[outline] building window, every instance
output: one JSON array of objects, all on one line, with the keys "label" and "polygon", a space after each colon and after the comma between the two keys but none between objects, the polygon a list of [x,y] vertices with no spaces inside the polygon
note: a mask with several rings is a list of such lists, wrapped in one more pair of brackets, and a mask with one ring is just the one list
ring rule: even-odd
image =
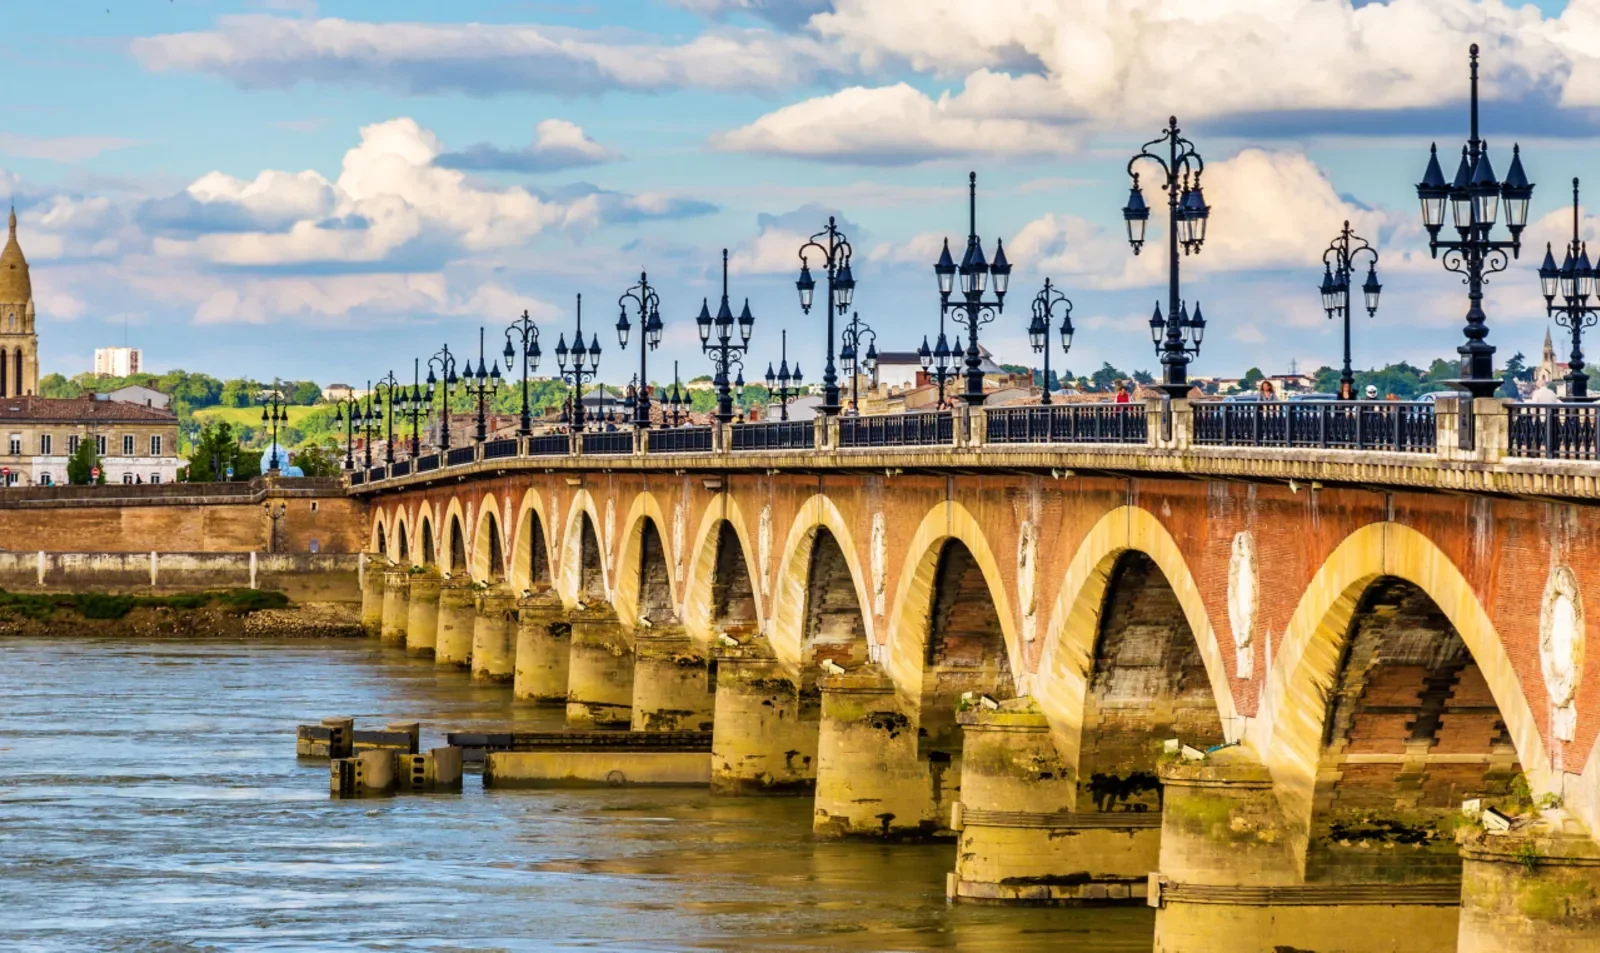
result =
[{"label": "building window", "polygon": [[51,434],[39,434],[39,454],[43,456],[48,456],[52,454],[53,448],[53,439]]},{"label": "building window", "polygon": [[132,456],[135,452],[135,437],[131,434],[123,435],[122,454],[125,456]]},{"label": "building window", "polygon": [[49,472],[43,472],[40,477],[40,484],[43,486],[53,486],[53,478]]},{"label": "building window", "polygon": [[162,452],[162,439],[160,435],[152,435],[149,439],[149,453],[153,456],[160,456]]},{"label": "building window", "polygon": [[134,475],[131,473],[124,473],[122,481],[125,485],[130,485],[134,483]]},{"label": "building window", "polygon": [[153,485],[161,483],[161,477],[159,473],[152,473],[148,482]]},{"label": "building window", "polygon": [[12,456],[20,456],[22,452],[22,438],[20,434],[11,434],[9,440],[9,454]]},{"label": "building window", "polygon": [[107,437],[104,435],[96,435],[95,438],[96,451],[97,455],[102,457],[106,455],[107,451]]},{"label": "building window", "polygon": [[76,454],[81,442],[81,437],[75,433],[68,436],[68,455]]}]

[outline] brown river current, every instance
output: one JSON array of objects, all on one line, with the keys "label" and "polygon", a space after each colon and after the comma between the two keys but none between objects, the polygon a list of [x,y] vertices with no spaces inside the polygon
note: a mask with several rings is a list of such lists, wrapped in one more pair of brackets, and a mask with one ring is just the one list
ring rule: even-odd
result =
[{"label": "brown river current", "polygon": [[474,687],[465,675],[369,642],[148,643],[0,640],[0,949],[36,953],[357,950],[389,951],[704,950],[976,951],[1104,953],[1151,950],[1154,912],[1144,909],[1018,909],[946,904],[942,889],[955,847],[815,842],[808,799],[715,798],[696,790],[618,790],[486,793],[470,774],[463,794],[356,801],[329,800],[326,764],[295,761],[294,726],[332,714],[352,714],[364,723],[421,720],[426,748],[449,729],[493,726],[560,727],[559,713],[511,706],[508,689]]}]

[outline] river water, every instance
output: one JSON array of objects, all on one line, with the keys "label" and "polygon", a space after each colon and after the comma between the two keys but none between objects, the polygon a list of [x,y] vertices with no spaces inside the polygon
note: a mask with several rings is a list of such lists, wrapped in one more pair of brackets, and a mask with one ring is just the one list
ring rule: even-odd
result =
[{"label": "river water", "polygon": [[355,714],[362,725],[419,719],[427,747],[447,729],[496,726],[559,727],[560,713],[511,706],[509,689],[473,686],[465,675],[369,642],[156,643],[0,640],[0,949],[34,953],[353,950],[497,951],[604,950],[1082,951],[1150,951],[1154,915],[1146,909],[1026,909],[947,905],[942,892],[954,847],[818,842],[811,839],[809,799],[715,798],[696,790],[487,791],[469,774],[463,794],[352,801],[329,800],[326,763],[296,763],[294,726],[332,714]]}]

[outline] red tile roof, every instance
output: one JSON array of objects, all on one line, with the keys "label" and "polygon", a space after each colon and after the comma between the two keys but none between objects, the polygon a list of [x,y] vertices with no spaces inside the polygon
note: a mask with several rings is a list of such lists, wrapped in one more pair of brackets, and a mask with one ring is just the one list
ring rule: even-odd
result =
[{"label": "red tile roof", "polygon": [[120,422],[165,423],[176,423],[176,415],[172,411],[148,406],[86,397],[76,398],[8,397],[0,399],[0,421],[21,421],[25,420],[78,423]]}]

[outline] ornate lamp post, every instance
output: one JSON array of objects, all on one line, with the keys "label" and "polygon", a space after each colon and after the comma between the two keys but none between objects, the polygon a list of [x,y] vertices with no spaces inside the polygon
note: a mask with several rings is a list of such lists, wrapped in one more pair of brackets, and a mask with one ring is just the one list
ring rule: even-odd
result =
[{"label": "ornate lamp post", "polygon": [[573,345],[569,350],[563,333],[559,339],[556,351],[559,373],[563,380],[573,388],[570,411],[566,414],[570,429],[581,430],[584,424],[584,410],[581,401],[583,384],[596,378],[601,350],[596,333],[592,335],[592,346],[585,347],[582,335],[582,294],[577,294],[576,326]]},{"label": "ornate lamp post", "polygon": [[[1547,243],[1547,253],[1539,272],[1542,290],[1547,302],[1547,313],[1557,324],[1570,332],[1571,344],[1565,402],[1587,402],[1593,400],[1587,392],[1588,376],[1585,372],[1581,341],[1583,330],[1594,327],[1600,319],[1600,299],[1591,305],[1590,299],[1595,293],[1595,271],[1587,255],[1586,246],[1579,238],[1579,178],[1573,178],[1572,238],[1568,245],[1564,261],[1559,270],[1555,265],[1551,248]],[[1562,299],[1562,304],[1554,304],[1557,297]]]},{"label": "ornate lamp post", "polygon": [[672,390],[665,396],[663,417],[664,421],[670,421],[670,425],[674,427],[681,425],[688,418],[691,402],[680,382],[678,363],[675,359],[674,364],[674,377]]},{"label": "ornate lamp post", "polygon": [[402,418],[410,421],[412,430],[409,447],[411,459],[416,459],[420,454],[420,420],[427,415],[432,403],[431,394],[425,393],[418,379],[420,361],[414,357],[414,383],[409,391],[401,384],[399,407],[395,412]]},{"label": "ornate lamp post", "polygon": [[376,429],[382,425],[381,409],[375,406],[375,389],[370,378],[367,383],[366,408],[359,422],[363,429],[364,441],[364,464],[366,469],[372,469],[372,439]]},{"label": "ornate lamp post", "polygon": [[822,256],[827,278],[826,360],[823,380],[824,392],[820,411],[826,415],[837,415],[840,408],[840,397],[835,366],[834,337],[834,314],[841,316],[848,310],[853,299],[855,283],[850,265],[853,249],[845,234],[837,229],[835,217],[830,216],[826,228],[812,236],[798,251],[803,267],[796,283],[803,312],[809,314],[813,303],[815,283],[809,269],[808,250],[814,250]]},{"label": "ornate lamp post", "polygon": [[343,467],[347,470],[354,470],[353,443],[354,432],[363,426],[364,420],[360,397],[350,395],[336,400],[335,423],[345,425],[347,439],[346,456]]},{"label": "ornate lamp post", "polygon": [[780,403],[780,420],[788,420],[787,405],[799,392],[799,387],[802,382],[802,371],[797,361],[791,370],[787,360],[786,347],[786,328],[781,333],[781,342],[780,362],[776,374],[770,363],[765,376],[765,382],[769,392]]},{"label": "ornate lamp post", "polygon": [[450,424],[452,392],[459,380],[457,373],[458,365],[456,358],[446,344],[428,360],[430,370],[426,380],[426,397],[431,408],[436,386],[440,400],[439,429],[437,448],[440,453],[447,453],[450,447]]},{"label": "ornate lamp post", "polygon": [[1057,305],[1063,305],[1063,318],[1059,331],[1063,354],[1069,353],[1074,332],[1070,317],[1074,305],[1047,277],[1043,288],[1033,301],[1033,317],[1029,327],[1030,344],[1035,353],[1042,353],[1044,357],[1044,385],[1040,405],[1048,405],[1053,402],[1049,385],[1050,381],[1049,346],[1050,322],[1054,316],[1054,310]]},{"label": "ornate lamp post", "polygon": [[[866,375],[874,374],[878,364],[878,353],[876,347],[876,333],[866,323],[860,321],[858,312],[853,311],[851,321],[842,334],[840,357],[844,372],[850,381],[852,410],[859,414],[859,394],[858,367]],[[864,354],[860,346],[865,340],[866,346]]]},{"label": "ornate lamp post", "polygon": [[[1203,245],[1210,209],[1204,199],[1201,184],[1204,162],[1193,143],[1181,136],[1175,117],[1169,117],[1169,125],[1160,137],[1144,144],[1127,164],[1132,183],[1128,205],[1122,210],[1134,255],[1141,251],[1150,212],[1140,191],[1138,174],[1132,170],[1141,159],[1153,162],[1163,170],[1162,188],[1167,192],[1169,216],[1169,289],[1167,314],[1164,318],[1158,301],[1149,324],[1154,344],[1163,367],[1162,390],[1173,399],[1185,397],[1189,390],[1187,369],[1191,359],[1199,353],[1206,325],[1198,301],[1192,318],[1179,295],[1180,279],[1179,248],[1185,254],[1198,253]],[[1150,152],[1150,145],[1167,145],[1167,157]]]},{"label": "ornate lamp post", "polygon": [[520,354],[522,361],[521,386],[521,405],[518,432],[518,436],[527,436],[532,432],[529,396],[529,373],[537,371],[542,354],[539,345],[539,330],[529,317],[526,309],[520,318],[513,322],[505,332],[507,341],[503,354],[506,365],[506,373],[510,374],[514,366],[513,362]]},{"label": "ornate lamp post", "polygon": [[647,353],[659,346],[663,331],[663,324],[659,310],[659,294],[648,282],[647,274],[641,270],[639,283],[625,291],[619,298],[619,318],[616,326],[620,348],[626,348],[631,327],[627,318],[630,300],[638,312],[643,338],[639,351],[638,385],[633,406],[633,421],[636,428],[648,428],[650,424],[650,406],[647,367]]},{"label": "ornate lamp post", "polygon": [[[703,352],[712,358],[716,371],[714,382],[718,397],[716,417],[725,424],[734,418],[733,405],[735,399],[741,399],[745,382],[742,375],[742,359],[748,349],[754,321],[747,299],[737,320],[739,343],[733,341],[734,318],[731,311],[728,292],[728,250],[722,249],[722,293],[720,307],[716,317],[712,318],[707,301],[703,300],[702,310],[696,319]],[[830,375],[832,366],[832,314],[830,310],[829,333]],[[801,289],[802,307],[808,310],[810,302],[807,290]],[[737,376],[730,391],[729,372],[736,368]],[[803,263],[802,282],[811,281]],[[835,283],[831,257],[829,271],[831,285]],[[835,386],[833,399],[837,403],[837,390]],[[717,337],[712,341],[713,326]],[[804,263],[804,247],[800,255]]]},{"label": "ornate lamp post", "polygon": [[385,453],[385,464],[393,464],[395,459],[394,452],[394,423],[398,412],[395,407],[396,401],[396,391],[400,386],[391,369],[387,375],[377,381],[375,388],[382,388],[384,393],[383,399],[385,406],[382,417],[387,427]]},{"label": "ornate lamp post", "polygon": [[[983,400],[981,360],[979,349],[979,328],[993,321],[1003,310],[1003,302],[1007,292],[1011,267],[1003,250],[1003,243],[997,240],[993,264],[986,260],[976,229],[976,172],[969,174],[969,232],[966,249],[959,267],[952,261],[947,238],[935,269],[941,297],[941,315],[953,311],[954,320],[966,326],[968,337],[965,352],[966,382],[961,398],[970,405],[980,405]],[[950,299],[955,290],[955,275],[960,274],[960,292],[963,300],[952,305]],[[994,279],[994,298],[986,302],[983,297],[990,276]]]},{"label": "ornate lamp post", "polygon": [[[1494,347],[1486,343],[1487,316],[1482,307],[1483,287],[1487,276],[1507,269],[1510,257],[1520,256],[1520,235],[1526,225],[1529,204],[1534,186],[1527,181],[1518,146],[1514,145],[1512,162],[1504,183],[1497,181],[1488,154],[1487,143],[1479,138],[1478,89],[1478,45],[1470,46],[1470,133],[1453,183],[1445,183],[1434,144],[1423,180],[1416,187],[1434,258],[1444,251],[1443,263],[1446,270],[1465,276],[1470,301],[1464,331],[1466,342],[1459,347],[1462,377],[1451,383],[1474,398],[1491,396],[1502,384],[1493,375]],[[1502,197],[1510,240],[1498,240],[1490,238]],[[1444,208],[1448,200],[1458,240],[1440,241],[1438,237],[1444,223]]]},{"label": "ornate lamp post", "polygon": [[1366,308],[1370,318],[1375,315],[1382,287],[1376,274],[1377,253],[1366,240],[1354,235],[1347,220],[1340,233],[1324,253],[1325,271],[1320,289],[1324,309],[1330,319],[1339,314],[1343,319],[1343,362],[1340,380],[1339,400],[1355,400],[1351,353],[1351,280],[1362,256],[1368,259],[1368,272],[1362,288]]},{"label": "ornate lamp post", "polygon": [[497,361],[491,372],[486,367],[484,344],[484,329],[480,326],[480,354],[478,368],[473,372],[469,360],[463,376],[463,388],[469,397],[475,399],[477,405],[475,441],[481,445],[487,438],[486,406],[496,394],[503,378]]},{"label": "ornate lamp post", "polygon": [[280,425],[287,427],[288,413],[282,396],[280,382],[276,379],[264,404],[261,418],[263,426],[270,425],[271,447],[269,458],[269,472],[277,472],[279,468],[278,447],[278,432]]},{"label": "ornate lamp post", "polygon": [[941,328],[935,347],[930,351],[926,337],[918,350],[919,362],[922,368],[936,381],[938,388],[938,409],[945,409],[945,383],[954,377],[963,346],[959,334],[953,349],[948,345],[944,328],[944,316],[941,312]]}]

